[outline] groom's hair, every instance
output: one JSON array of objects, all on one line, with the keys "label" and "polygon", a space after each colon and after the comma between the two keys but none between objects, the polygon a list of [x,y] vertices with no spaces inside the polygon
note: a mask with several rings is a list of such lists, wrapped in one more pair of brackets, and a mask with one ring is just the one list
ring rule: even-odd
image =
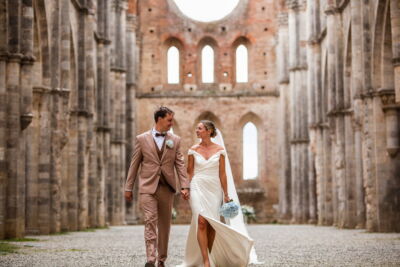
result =
[{"label": "groom's hair", "polygon": [[165,118],[167,114],[174,114],[174,112],[170,109],[166,107],[162,106],[158,108],[154,113],[154,119],[157,124],[158,119],[161,118]]}]

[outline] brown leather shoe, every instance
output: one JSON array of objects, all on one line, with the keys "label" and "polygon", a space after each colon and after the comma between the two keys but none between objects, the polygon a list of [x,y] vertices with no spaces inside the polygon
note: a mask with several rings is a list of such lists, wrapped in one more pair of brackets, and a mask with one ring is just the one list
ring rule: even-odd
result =
[{"label": "brown leather shoe", "polygon": [[155,267],[155,264],[152,262],[147,262],[145,265],[145,267]]},{"label": "brown leather shoe", "polygon": [[164,262],[160,261],[159,260],[157,267],[165,267],[165,266]]}]

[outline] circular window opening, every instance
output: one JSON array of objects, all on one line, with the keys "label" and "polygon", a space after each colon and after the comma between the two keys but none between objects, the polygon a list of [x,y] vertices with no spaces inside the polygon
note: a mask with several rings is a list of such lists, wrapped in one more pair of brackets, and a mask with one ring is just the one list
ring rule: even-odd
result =
[{"label": "circular window opening", "polygon": [[217,0],[219,1],[211,0],[194,1],[182,0],[174,0],[174,1],[182,13],[192,19],[203,22],[209,22],[221,19],[230,14],[238,5],[240,0]]}]

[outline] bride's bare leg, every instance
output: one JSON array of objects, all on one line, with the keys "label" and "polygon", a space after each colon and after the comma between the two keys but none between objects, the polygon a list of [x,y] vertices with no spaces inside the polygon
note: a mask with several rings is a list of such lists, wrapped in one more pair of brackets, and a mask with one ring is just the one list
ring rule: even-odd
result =
[{"label": "bride's bare leg", "polygon": [[207,252],[208,246],[207,229],[208,223],[206,219],[199,215],[198,220],[198,226],[197,237],[201,251],[202,257],[203,257],[204,267],[210,267],[209,259],[208,254],[208,250]]},{"label": "bride's bare leg", "polygon": [[209,223],[207,229],[208,231],[207,232],[208,248],[209,252],[211,253],[212,248],[215,237],[216,232],[215,231]]}]

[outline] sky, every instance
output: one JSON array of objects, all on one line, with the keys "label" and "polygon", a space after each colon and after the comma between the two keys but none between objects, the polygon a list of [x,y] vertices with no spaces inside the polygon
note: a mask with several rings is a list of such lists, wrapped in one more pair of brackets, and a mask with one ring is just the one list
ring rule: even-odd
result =
[{"label": "sky", "polygon": [[187,16],[195,20],[205,22],[213,21],[221,19],[227,15],[236,7],[240,0],[174,0],[177,5],[182,12]]}]

